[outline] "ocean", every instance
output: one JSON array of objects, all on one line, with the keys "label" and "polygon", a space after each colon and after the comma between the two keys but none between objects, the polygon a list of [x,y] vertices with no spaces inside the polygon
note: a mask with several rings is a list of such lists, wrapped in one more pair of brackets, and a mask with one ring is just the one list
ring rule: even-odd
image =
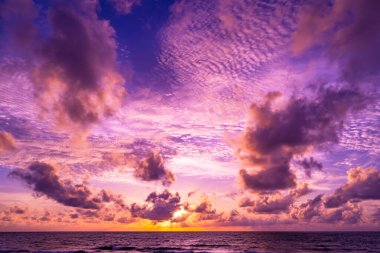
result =
[{"label": "ocean", "polygon": [[0,252],[124,252],[206,252],[244,252],[270,253],[324,252],[380,252],[380,232],[9,232],[1,232],[0,237]]}]

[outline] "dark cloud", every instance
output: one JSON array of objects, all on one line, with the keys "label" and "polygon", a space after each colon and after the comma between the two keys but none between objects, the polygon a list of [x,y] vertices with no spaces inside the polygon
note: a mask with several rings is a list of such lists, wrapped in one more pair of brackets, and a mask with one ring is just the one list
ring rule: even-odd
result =
[{"label": "dark cloud", "polygon": [[187,196],[190,197],[196,194],[197,193],[196,189],[195,191],[192,191],[188,192]]},{"label": "dark cloud", "polygon": [[327,210],[322,214],[320,219],[324,222],[328,223],[332,223],[341,222],[347,224],[356,224],[362,221],[362,209],[357,205],[353,203],[349,203],[336,209],[331,211]]},{"label": "dark cloud", "polygon": [[297,164],[302,167],[306,175],[310,178],[311,176],[312,171],[319,170],[317,171],[321,171],[323,167],[323,166],[320,162],[316,161],[313,157],[308,158],[310,159],[305,158],[301,160],[296,161]]},{"label": "dark cloud", "polygon": [[341,68],[341,77],[349,82],[354,83],[370,78],[379,72],[380,63],[378,59],[380,52],[378,45],[380,42],[380,18],[378,14],[380,10],[380,3],[376,0],[361,1],[351,0],[336,0],[331,3],[328,1],[318,1],[302,10],[299,15],[299,24],[294,34],[293,49],[295,53],[300,53],[315,46],[323,46],[326,50],[327,54],[331,59],[339,64]]},{"label": "dark cloud", "polygon": [[102,204],[106,203],[110,203],[112,202],[114,207],[119,210],[123,210],[127,207],[123,199],[121,194],[117,195],[109,191],[102,189],[93,199],[93,200],[101,205]]},{"label": "dark cloud", "polygon": [[348,171],[348,182],[337,189],[332,195],[327,196],[322,194],[301,204],[297,207],[293,206],[290,213],[292,218],[305,221],[328,223],[335,223],[339,222],[343,223],[354,224],[362,221],[362,217],[363,213],[359,202],[363,200],[379,200],[380,196],[379,192],[380,186],[380,172],[373,168],[355,168]]},{"label": "dark cloud", "polygon": [[157,221],[170,220],[173,216],[174,212],[180,209],[181,206],[180,201],[180,197],[178,193],[172,194],[168,190],[164,190],[162,193],[158,193],[154,192],[150,193],[147,198],[144,205],[139,205],[136,203],[132,204],[129,209],[133,217],[137,217]]},{"label": "dark cloud", "polygon": [[0,221],[3,222],[20,222],[20,221],[29,219],[29,217],[27,214],[27,208],[23,208],[16,205],[14,206],[13,206],[0,210]]},{"label": "dark cloud", "polygon": [[38,15],[38,10],[33,1],[15,0],[10,0],[8,1],[2,1],[0,4],[0,14],[1,20],[3,24],[2,28],[5,34],[7,34],[2,41],[2,45],[11,47],[13,49],[22,50],[24,54],[28,54],[35,42],[36,38],[37,30],[35,26],[35,20]]},{"label": "dark cloud", "polygon": [[269,167],[268,169],[262,170],[256,173],[251,173],[244,169],[240,170],[239,175],[245,188],[256,192],[260,192],[264,191],[264,192],[295,187],[296,185],[295,179],[295,175],[290,171],[288,165],[287,167],[286,163],[282,166]]},{"label": "dark cloud", "polygon": [[[6,1],[7,5],[21,4],[22,9],[13,8],[11,13],[6,15],[8,25],[13,26],[20,29],[11,29],[13,33],[8,34],[11,40],[23,41],[19,46],[20,50],[28,50],[31,60],[31,78],[34,84],[36,100],[43,112],[53,115],[57,126],[72,130],[76,133],[85,133],[91,125],[113,114],[123,103],[125,92],[123,86],[124,80],[118,72],[116,64],[116,50],[115,33],[108,21],[98,19],[96,12],[97,5],[96,1],[61,1],[53,3],[47,14],[49,29],[45,29],[43,35],[33,36],[32,32],[38,29],[32,19],[36,9],[31,1]],[[35,38],[32,42],[30,38]]]},{"label": "dark cloud", "polygon": [[265,196],[261,196],[258,198],[254,200],[243,199],[243,200],[240,204],[241,207],[249,207],[248,211],[250,212],[259,213],[277,213],[287,211],[291,205],[294,201],[294,200],[293,196],[289,195],[273,194],[274,195]]},{"label": "dark cloud", "polygon": [[211,220],[216,221],[222,219],[222,217],[223,213],[218,213],[216,209],[213,206],[211,202],[208,198],[204,198],[202,202],[197,205],[193,206],[192,206],[187,203],[184,205],[184,209],[190,213],[191,214],[195,214],[197,215],[193,218],[197,221],[209,221]]},{"label": "dark cloud", "polygon": [[373,168],[353,168],[348,171],[348,182],[336,190],[332,195],[327,198],[324,205],[328,208],[338,207],[350,201],[373,200],[380,200],[380,173],[377,169]]},{"label": "dark cloud", "polygon": [[245,197],[241,199],[239,205],[241,207],[249,207],[253,205],[254,205],[254,201],[247,197]]},{"label": "dark cloud", "polygon": [[300,204],[300,206],[294,210],[293,210],[292,214],[293,218],[296,218],[304,220],[309,220],[314,217],[319,215],[320,211],[319,210],[323,202],[322,199],[323,195],[322,194],[317,196],[313,199],[311,199],[304,203]]},{"label": "dark cloud", "polygon": [[[123,148],[129,151],[127,152],[109,152],[103,154],[103,161],[99,164],[103,168],[113,168],[119,166],[125,166],[134,168],[134,176],[139,179],[145,181],[161,181],[162,185],[169,187],[175,180],[174,174],[168,169],[166,167],[164,158],[158,150],[158,148],[152,143],[143,139],[139,139],[130,144],[124,145]],[[173,155],[172,150],[165,147],[160,147],[160,150],[164,152],[167,155]]]},{"label": "dark cloud", "polygon": [[9,133],[4,131],[0,131],[0,153],[3,151],[11,151],[16,149],[16,143],[14,137]]},{"label": "dark cloud", "polygon": [[293,218],[303,221],[323,223],[336,223],[355,224],[360,222],[362,215],[362,211],[360,207],[355,203],[347,203],[337,208],[326,208],[323,203],[324,195],[319,195],[313,199],[309,200],[298,207],[293,208],[290,213]]},{"label": "dark cloud", "polygon": [[18,207],[19,206],[15,206],[13,207],[12,207],[8,210],[12,213],[19,214],[25,214],[26,210],[26,209]]},{"label": "dark cloud", "polygon": [[26,170],[20,169],[15,169],[8,175],[13,178],[17,178],[23,181],[34,191],[37,196],[45,196],[67,206],[78,207],[86,209],[100,209],[103,203],[111,202],[111,201],[123,207],[124,205],[120,196],[115,196],[103,190],[95,196],[85,183],[76,183],[68,179],[63,180],[58,177],[57,168],[46,163],[36,162],[30,165]]},{"label": "dark cloud", "polygon": [[192,212],[204,214],[214,214],[216,213],[216,209],[214,208],[213,207],[211,202],[207,199],[206,199],[201,202],[201,203],[194,207],[194,209],[190,209]]},{"label": "dark cloud", "polygon": [[272,194],[268,195],[259,195],[256,199],[252,200],[249,198],[245,198],[241,199],[239,206],[242,207],[248,207],[248,212],[259,213],[268,213],[273,214],[288,211],[293,204],[297,198],[301,197],[311,192],[308,184],[304,183],[297,188],[292,190],[286,195],[279,193]]},{"label": "dark cloud", "polygon": [[38,221],[43,222],[47,222],[51,221],[51,217],[52,219],[50,212],[46,211],[45,212],[43,216],[38,218]]},{"label": "dark cloud", "polygon": [[175,179],[173,173],[165,168],[163,157],[159,153],[155,152],[151,152],[148,157],[141,159],[138,163],[134,175],[138,178],[142,180],[147,181],[161,180],[164,186],[170,186]]},{"label": "dark cloud", "polygon": [[[325,84],[319,82],[315,85],[310,85],[310,98],[292,96],[284,108],[276,110],[272,108],[272,101],[280,95],[275,92],[269,93],[263,105],[253,104],[250,109],[252,123],[247,128],[240,144],[242,158],[247,166],[254,167],[255,171],[240,170],[240,177],[244,187],[257,192],[278,190],[296,187],[296,178],[294,173],[290,168],[290,161],[297,156],[305,155],[307,149],[319,147],[323,144],[334,143],[338,142],[344,121],[347,115],[363,109],[376,98],[377,86],[380,63],[378,59],[380,38],[380,18],[378,14],[380,9],[380,1],[334,1],[332,5],[317,2],[309,11],[301,12],[300,17],[300,23],[294,34],[294,50],[298,53],[316,45],[320,45],[319,50],[330,59],[332,65],[338,65],[338,78],[332,82]],[[306,167],[319,169],[320,165],[313,160],[302,162]]]},{"label": "dark cloud", "polygon": [[77,211],[83,218],[88,219],[99,219],[100,217],[100,212],[99,214],[98,210],[89,210],[77,209]]},{"label": "dark cloud", "polygon": [[70,218],[73,219],[77,219],[79,217],[78,213],[72,213],[74,214],[70,214]]},{"label": "dark cloud", "polygon": [[364,102],[360,93],[349,89],[341,89],[337,90],[326,88],[321,88],[317,93],[316,99],[298,98],[292,97],[284,108],[275,111],[272,107],[273,100],[279,95],[276,93],[269,93],[264,104],[260,105],[256,104],[252,104],[250,109],[252,125],[247,128],[240,143],[241,151],[241,158],[249,166],[258,168],[257,172],[250,173],[244,169],[240,171],[240,177],[242,180],[244,187],[253,191],[270,191],[291,188],[296,186],[296,178],[294,173],[290,168],[290,163],[295,155],[302,155],[311,147],[316,147],[322,144],[330,143],[334,143],[338,141],[338,134],[342,127],[342,121],[348,113],[362,108]]}]

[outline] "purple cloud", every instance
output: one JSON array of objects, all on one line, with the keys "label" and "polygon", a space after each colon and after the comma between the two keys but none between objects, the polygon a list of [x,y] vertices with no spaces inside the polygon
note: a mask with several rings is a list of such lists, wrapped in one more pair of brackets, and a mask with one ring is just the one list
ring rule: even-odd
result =
[{"label": "purple cloud", "polygon": [[169,220],[172,218],[175,211],[179,210],[181,205],[180,202],[181,199],[178,193],[172,194],[168,190],[164,190],[162,193],[158,193],[154,192],[150,193],[147,198],[144,205],[139,205],[136,203],[131,204],[129,209],[133,217],[137,217],[145,219],[149,219],[154,221],[158,221]]},{"label": "purple cloud", "polygon": [[164,160],[162,156],[157,152],[152,151],[148,156],[144,158],[139,161],[136,168],[134,172],[134,176],[144,181],[150,181],[161,180],[164,186],[169,186],[173,183],[175,179],[173,173],[165,168]]},{"label": "purple cloud", "polygon": [[353,203],[347,203],[337,208],[326,208],[323,203],[323,195],[319,195],[313,199],[309,200],[298,207],[293,208],[290,213],[291,217],[303,221],[323,223],[336,223],[355,224],[361,221],[362,214],[362,210],[357,204]]},{"label": "purple cloud", "polygon": [[338,207],[350,201],[373,200],[380,200],[380,173],[377,169],[373,168],[369,168],[367,169],[358,167],[360,168],[353,168],[348,171],[348,182],[339,188],[335,190],[333,194],[327,198],[324,205],[328,208]]},{"label": "purple cloud", "polygon": [[26,170],[22,169],[16,169],[10,172],[10,177],[19,179],[26,183],[35,193],[38,196],[45,196],[67,206],[76,207],[87,209],[101,209],[103,203],[114,202],[123,208],[124,205],[120,196],[115,196],[103,190],[99,193],[94,195],[85,183],[76,183],[68,179],[63,180],[58,177],[56,168],[46,163],[36,162],[30,165]]},{"label": "purple cloud", "polygon": [[302,185],[297,188],[290,191],[288,195],[283,195],[279,193],[268,195],[259,195],[256,199],[252,200],[248,198],[243,198],[240,202],[239,207],[248,207],[248,212],[257,213],[263,213],[274,214],[288,211],[291,206],[292,206],[296,199],[307,194],[311,192],[311,191],[307,184],[303,183]]},{"label": "purple cloud", "polygon": [[300,98],[292,97],[284,108],[275,111],[272,107],[273,100],[277,98],[280,94],[272,92],[267,95],[265,103],[261,105],[256,104],[252,104],[250,109],[252,125],[248,126],[243,135],[240,145],[242,151],[241,158],[248,166],[259,168],[258,172],[250,173],[243,168],[240,172],[240,177],[244,187],[253,191],[272,191],[296,187],[296,178],[294,173],[290,168],[290,163],[295,155],[302,155],[311,147],[317,147],[323,144],[330,143],[334,143],[338,141],[338,134],[342,127],[342,122],[347,114],[363,108],[365,101],[360,93],[350,89],[343,89],[337,90],[326,88],[321,88],[318,92],[315,100],[310,100],[306,98]]},{"label": "purple cloud", "polygon": [[25,1],[7,1],[7,5],[21,4],[23,8],[13,8],[9,14],[4,14],[7,22],[7,27],[15,27],[20,29],[11,29],[12,33],[7,34],[11,41],[16,40],[24,43],[16,43],[18,53],[28,51],[21,56],[30,58],[30,76],[34,86],[35,97],[44,114],[52,115],[58,127],[73,130],[77,133],[85,133],[93,123],[96,123],[113,114],[122,105],[126,93],[123,86],[124,80],[117,70],[116,61],[116,50],[115,33],[109,22],[98,18],[96,13],[97,3],[93,1],[67,1],[54,3],[47,13],[48,23],[47,33],[43,35],[39,34],[39,29],[33,19],[38,9],[32,3],[26,4]]},{"label": "purple cloud", "polygon": [[312,171],[321,171],[323,167],[323,166],[320,162],[316,161],[313,157],[308,158],[310,159],[305,158],[301,160],[296,161],[296,165],[297,164],[302,167],[306,175],[310,178],[311,176]]},{"label": "purple cloud", "polygon": [[0,4],[0,16],[5,25],[2,26],[6,35],[3,42],[7,46],[14,50],[21,51],[24,55],[28,55],[31,53],[30,51],[35,44],[37,37],[37,29],[35,26],[35,20],[38,16],[38,9],[32,1],[14,0],[4,1]]},{"label": "purple cloud", "polygon": [[379,200],[380,197],[378,189],[380,189],[380,173],[374,168],[353,168],[348,171],[348,182],[337,189],[335,191],[332,195],[327,196],[322,194],[301,204],[297,207],[293,207],[291,211],[291,217],[301,220],[328,223],[334,223],[339,222],[351,224],[355,224],[361,221],[363,213],[362,210],[358,203],[363,200]]},{"label": "purple cloud", "polygon": [[217,221],[222,219],[222,217],[223,213],[221,211],[220,213],[214,208],[212,203],[211,202],[208,198],[204,198],[200,203],[194,206],[190,206],[189,202],[184,204],[184,209],[189,212],[187,216],[183,217],[187,219],[187,217],[193,214],[195,214],[194,220],[199,221]]},{"label": "purple cloud", "polygon": [[301,53],[308,49],[318,46],[325,47],[327,55],[335,62],[340,64],[341,78],[349,82],[353,85],[358,85],[364,80],[371,80],[374,74],[379,73],[379,65],[378,56],[380,52],[378,45],[380,41],[380,32],[378,28],[380,24],[380,18],[378,14],[380,7],[379,1],[374,0],[362,1],[348,0],[346,1],[334,1],[331,6],[328,2],[317,2],[299,12],[299,23],[293,37],[293,49],[295,53]]}]

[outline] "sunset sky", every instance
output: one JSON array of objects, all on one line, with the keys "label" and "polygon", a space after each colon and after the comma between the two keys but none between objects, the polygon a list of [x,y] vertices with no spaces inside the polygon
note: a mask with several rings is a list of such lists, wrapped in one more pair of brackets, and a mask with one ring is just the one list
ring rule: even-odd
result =
[{"label": "sunset sky", "polygon": [[111,0],[50,1],[46,0],[0,0],[0,231],[153,230],[380,230],[380,0],[296,1],[280,0],[276,1],[210,0],[205,1]]}]

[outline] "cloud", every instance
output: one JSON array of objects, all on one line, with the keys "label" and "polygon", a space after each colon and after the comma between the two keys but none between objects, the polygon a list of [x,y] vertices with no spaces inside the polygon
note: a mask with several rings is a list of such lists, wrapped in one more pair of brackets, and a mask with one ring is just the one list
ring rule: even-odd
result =
[{"label": "cloud", "polygon": [[311,191],[306,183],[303,183],[300,187],[292,190],[286,195],[280,194],[282,193],[277,193],[269,195],[259,195],[256,199],[252,200],[248,198],[243,198],[240,202],[239,207],[249,207],[247,212],[259,213],[263,213],[274,214],[288,211],[291,206],[292,206],[296,199],[307,194],[311,192]]},{"label": "cloud", "polygon": [[365,101],[360,93],[350,89],[337,89],[320,87],[316,95],[316,99],[312,99],[291,97],[287,104],[284,108],[278,110],[272,109],[272,104],[279,95],[277,92],[268,93],[265,102],[261,105],[255,103],[250,106],[251,123],[243,134],[239,144],[241,150],[240,157],[247,166],[257,168],[256,172],[250,173],[243,169],[239,173],[245,188],[258,192],[263,191],[270,191],[291,188],[296,186],[296,177],[294,173],[290,168],[290,162],[296,156],[303,155],[312,148],[328,143],[336,143],[338,140],[338,134],[343,125],[342,123],[346,115],[350,112],[354,112],[364,107]]},{"label": "cloud", "polygon": [[126,208],[126,206],[123,199],[121,195],[116,195],[113,193],[109,191],[103,189],[98,193],[97,194],[95,198],[94,196],[94,201],[95,201],[99,203],[113,203],[115,207],[122,210]]},{"label": "cloud", "polygon": [[212,214],[216,213],[216,210],[212,208],[212,205],[210,201],[206,200],[204,200],[198,205],[194,208],[193,212],[199,213],[203,213]]},{"label": "cloud", "polygon": [[298,207],[292,208],[290,215],[295,219],[303,221],[323,223],[337,223],[354,224],[359,223],[362,219],[362,211],[360,207],[355,203],[347,203],[337,208],[326,208],[323,203],[324,195],[318,195],[313,199],[309,200]]},{"label": "cloud", "polygon": [[147,198],[144,205],[139,205],[136,203],[130,204],[129,210],[132,216],[150,220],[157,221],[170,220],[173,216],[174,212],[180,209],[181,206],[180,201],[180,197],[178,193],[172,194],[168,190],[164,190],[162,193],[158,193],[154,192],[150,193]]},{"label": "cloud", "polygon": [[348,182],[336,190],[333,194],[326,199],[325,206],[328,208],[338,207],[350,201],[373,200],[380,200],[380,173],[377,169],[373,168],[366,168],[368,169],[358,167],[348,170]]},{"label": "cloud", "polygon": [[100,212],[97,211],[99,210],[89,210],[77,209],[77,211],[80,215],[86,219],[99,219],[100,217]]},{"label": "cloud", "polygon": [[[305,155],[311,150],[325,144],[338,142],[347,115],[363,110],[367,105],[376,100],[376,84],[380,65],[376,55],[380,53],[377,46],[380,41],[380,19],[377,13],[380,6],[378,1],[334,1],[332,7],[318,3],[310,7],[310,11],[300,12],[300,22],[294,34],[294,51],[299,54],[308,48],[319,45],[319,53],[327,55],[331,66],[338,65],[338,72],[336,80],[326,84],[312,79],[316,84],[308,84],[305,97],[292,96],[285,107],[281,109],[274,109],[272,105],[279,94],[275,92],[268,93],[267,97],[263,104],[253,103],[250,108],[251,122],[244,133],[239,146],[241,150],[241,157],[247,167],[254,167],[251,171],[244,169],[240,170],[240,177],[244,187],[255,192],[279,190],[296,187],[296,177],[289,164],[294,158]],[[313,159],[301,161],[308,176],[311,168],[317,169],[321,168],[320,164]]]},{"label": "cloud", "polygon": [[[26,24],[30,26],[36,23],[29,17],[32,10],[14,9],[11,14],[20,18],[7,18],[8,23],[22,21],[22,24],[13,24],[21,27],[18,34],[7,34],[12,38],[16,36],[27,37],[32,37],[35,39],[27,45],[19,45],[20,50],[28,50],[31,65],[30,74],[34,87],[35,98],[43,113],[48,118],[53,118],[57,126],[70,131],[74,134],[81,134],[86,133],[92,124],[96,123],[109,116],[113,115],[116,110],[121,107],[126,94],[123,86],[124,80],[117,70],[115,33],[108,21],[101,20],[96,16],[97,1],[63,1],[54,3],[47,13],[48,23],[48,30],[41,32],[45,35],[35,34],[30,36],[29,32],[43,28],[37,26],[28,30]],[[30,4],[24,4],[35,11],[35,7]]]},{"label": "cloud", "polygon": [[336,223],[338,222],[350,224],[355,224],[362,221],[363,211],[359,203],[361,200],[379,200],[380,196],[379,192],[380,186],[380,173],[374,168],[359,168],[350,169],[348,172],[348,178],[347,183],[335,190],[335,192],[330,195],[325,195],[321,194],[312,199],[300,204],[298,207],[293,206],[290,212],[291,217],[304,221],[328,223]]},{"label": "cloud", "polygon": [[118,218],[117,221],[119,223],[125,224],[133,222],[131,220],[131,218],[123,216],[123,217]]},{"label": "cloud", "polygon": [[197,192],[197,190],[192,191],[188,192],[187,196],[190,197],[196,194]]},{"label": "cloud", "polygon": [[114,221],[115,217],[115,214],[108,214],[104,216],[102,220],[105,221],[109,221],[107,222]]},{"label": "cloud", "polygon": [[195,214],[193,221],[197,222],[206,221],[217,221],[222,219],[223,213],[218,213],[216,209],[213,206],[210,200],[206,197],[197,205],[193,206],[192,206],[187,203],[184,206],[184,210],[188,211],[189,213],[184,217],[186,218],[191,215]]},{"label": "cloud", "polygon": [[193,208],[189,206],[186,208],[187,210],[195,213],[206,214],[215,214],[217,209],[213,208],[212,204],[209,199],[205,198],[203,201],[194,207]]},{"label": "cloud", "polygon": [[45,212],[43,216],[38,218],[38,221],[43,222],[50,222],[51,220],[52,214],[51,216],[50,212],[46,211]]},{"label": "cloud", "polygon": [[313,157],[308,158],[310,159],[305,158],[301,160],[297,161],[296,160],[296,164],[300,165],[304,170],[305,173],[310,179],[312,171],[319,170],[317,171],[321,171],[323,167],[323,166],[320,162],[316,161]]},{"label": "cloud", "polygon": [[165,168],[163,157],[157,152],[153,151],[145,158],[141,159],[138,163],[136,168],[134,172],[134,176],[144,181],[150,181],[161,180],[164,186],[169,186],[173,183],[175,179],[173,173]]},{"label": "cloud", "polygon": [[[247,99],[259,87],[252,87],[252,79],[258,80],[261,76],[262,67],[273,60],[277,56],[281,54],[287,42],[290,29],[293,25],[294,21],[293,13],[288,10],[292,7],[287,3],[281,5],[269,2],[264,5],[259,2],[244,2],[232,0],[234,1],[202,1],[195,4],[185,1],[177,1],[171,7],[172,14],[167,25],[162,32],[162,53],[160,57],[160,63],[174,71],[176,79],[182,87],[187,85],[185,98],[191,93],[196,96],[198,104],[201,100],[202,104],[211,110],[226,112],[229,108],[222,108],[227,104],[238,103],[237,99]],[[209,98],[209,102],[202,100]]]},{"label": "cloud", "polygon": [[131,13],[133,7],[141,4],[141,0],[108,0],[108,1],[119,14],[122,14],[127,15]]},{"label": "cloud", "polygon": [[29,215],[28,208],[26,207],[20,207],[17,205],[13,205],[15,206],[12,206],[4,208],[5,206],[4,207],[0,209],[0,225],[1,227],[1,223],[4,222],[21,223],[26,220],[29,219]]},{"label": "cloud", "polygon": [[299,184],[297,188],[295,189],[293,189],[288,193],[296,198],[298,198],[304,196],[312,192],[312,189],[310,189],[308,184],[304,182],[304,183]]},{"label": "cloud", "polygon": [[11,151],[16,149],[16,144],[14,137],[9,133],[4,131],[0,131],[0,152],[5,151]]},{"label": "cloud", "polygon": [[14,0],[8,1],[2,1],[0,4],[0,16],[5,25],[1,27],[3,28],[5,34],[10,36],[5,37],[3,42],[9,42],[5,44],[13,49],[30,50],[31,45],[33,45],[36,38],[37,29],[34,25],[35,20],[38,15],[38,10],[32,1]]},{"label": "cloud", "polygon": [[123,208],[124,205],[120,196],[115,196],[104,190],[95,195],[91,191],[85,183],[76,183],[69,179],[60,179],[57,173],[58,169],[55,167],[46,163],[38,162],[33,162],[26,170],[22,169],[16,169],[8,173],[10,177],[19,179],[26,183],[28,187],[29,187],[35,192],[36,196],[45,196],[58,202],[66,206],[77,207],[87,209],[101,209],[103,203],[113,202]]},{"label": "cloud", "polygon": [[70,218],[73,219],[77,219],[79,217],[78,213],[72,213],[74,214],[70,214]]},{"label": "cloud", "polygon": [[241,207],[243,207],[249,205],[250,208],[248,210],[249,212],[260,213],[275,213],[287,211],[294,200],[292,196],[288,195],[283,196],[280,194],[274,194],[272,195],[259,197],[259,198],[253,201],[249,201],[245,200],[241,203]]},{"label": "cloud", "polygon": [[303,203],[297,208],[294,210],[292,210],[292,215],[294,218],[298,218],[304,220],[309,220],[314,217],[319,215],[320,211],[319,210],[321,206],[322,202],[322,198],[323,196],[322,194],[315,197],[316,198],[306,201],[308,202]]},{"label": "cloud", "polygon": [[[102,154],[104,160],[100,163],[100,167],[113,169],[120,166],[132,168],[134,169],[133,174],[137,179],[144,181],[161,181],[163,186],[168,187],[175,181],[175,176],[166,166],[164,158],[156,148],[154,148],[154,144],[142,139],[132,141],[134,142],[130,144],[124,144],[123,147],[127,152],[108,152]],[[173,155],[172,150],[164,147],[160,147],[160,152],[164,151],[165,155]]]},{"label": "cloud", "polygon": [[14,205],[16,206],[12,206],[5,210],[4,213],[8,215],[22,215],[26,214],[26,213],[28,209],[29,208],[18,207],[20,206]]},{"label": "cloud", "polygon": [[27,209],[21,208],[16,205],[16,206],[10,208],[10,212],[17,214],[25,214],[26,210]]},{"label": "cloud", "polygon": [[378,28],[380,24],[380,19],[378,12],[380,9],[380,3],[375,0],[362,1],[348,0],[334,0],[331,5],[327,2],[318,2],[315,4],[306,6],[303,10],[299,12],[299,23],[293,37],[293,52],[300,53],[315,46],[323,46],[331,59],[340,65],[342,74],[342,78],[352,83],[359,82],[370,77],[374,74],[378,74],[380,64],[378,60],[378,56],[380,52],[378,45],[380,41],[380,32]]}]

